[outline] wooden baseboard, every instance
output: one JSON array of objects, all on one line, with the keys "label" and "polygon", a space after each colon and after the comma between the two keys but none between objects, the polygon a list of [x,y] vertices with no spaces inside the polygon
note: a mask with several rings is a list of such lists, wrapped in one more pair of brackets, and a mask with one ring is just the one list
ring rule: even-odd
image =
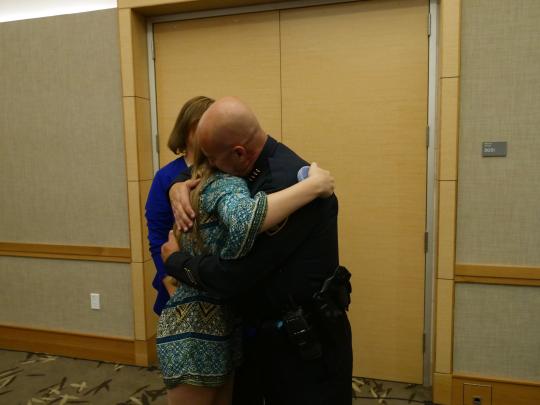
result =
[{"label": "wooden baseboard", "polygon": [[61,331],[55,331],[13,326],[0,326],[0,348],[12,350],[44,353],[84,359],[95,360],[141,366],[148,366],[156,363],[155,337],[142,341],[119,337],[111,337],[83,334]]},{"label": "wooden baseboard", "polygon": [[497,377],[477,376],[471,376],[455,374],[452,381],[452,405],[473,405],[473,397],[478,396],[482,398],[482,405],[531,405],[540,404],[540,382],[515,380],[501,378]]},{"label": "wooden baseboard", "polygon": [[438,405],[451,405],[452,378],[452,374],[442,373],[438,373],[434,372],[433,375],[433,381],[432,385],[433,391],[433,402]]}]

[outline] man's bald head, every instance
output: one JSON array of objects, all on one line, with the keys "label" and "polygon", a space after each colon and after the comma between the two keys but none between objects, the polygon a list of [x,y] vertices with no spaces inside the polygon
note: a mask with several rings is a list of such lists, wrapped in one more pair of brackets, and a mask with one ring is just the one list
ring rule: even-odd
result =
[{"label": "man's bald head", "polygon": [[197,129],[197,133],[201,147],[213,165],[226,172],[237,175],[244,175],[248,172],[262,148],[266,139],[266,135],[252,110],[238,98],[228,96],[220,99],[213,103],[202,116]]},{"label": "man's bald head", "polygon": [[247,143],[254,137],[261,133],[264,133],[253,111],[245,104],[237,98],[228,96],[217,100],[204,114],[199,124],[200,133],[203,137],[202,141],[205,143],[210,142],[215,145],[231,146],[238,145],[243,145]]}]

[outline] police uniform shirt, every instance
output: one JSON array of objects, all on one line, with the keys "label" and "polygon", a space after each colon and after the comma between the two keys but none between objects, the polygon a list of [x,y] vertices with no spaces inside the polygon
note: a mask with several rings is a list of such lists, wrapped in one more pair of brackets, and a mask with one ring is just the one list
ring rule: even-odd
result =
[{"label": "police uniform shirt", "polygon": [[[338,264],[337,220],[338,206],[336,198],[333,194],[330,198],[318,198],[293,214],[277,227],[259,235],[251,251],[242,258],[234,260],[225,260],[215,256],[192,256],[181,251],[173,253],[165,264],[167,273],[180,281],[209,292],[223,298],[234,298],[237,308],[245,318],[264,319],[275,319],[291,305],[308,305],[314,292],[320,289],[323,281],[332,273]],[[287,147],[269,136],[251,172],[245,179],[252,195],[260,191],[271,193],[288,187],[296,183],[298,170],[307,163]],[[176,181],[186,181],[186,176],[179,176]]]}]

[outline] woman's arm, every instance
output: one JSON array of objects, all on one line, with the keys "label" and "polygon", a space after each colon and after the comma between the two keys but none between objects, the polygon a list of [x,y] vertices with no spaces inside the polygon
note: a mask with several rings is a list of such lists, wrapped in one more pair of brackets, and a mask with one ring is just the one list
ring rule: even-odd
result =
[{"label": "woman's arm", "polygon": [[169,231],[172,227],[174,223],[173,213],[169,203],[168,194],[168,189],[172,179],[186,168],[186,164],[182,158],[178,158],[159,170],[155,175],[151,185],[145,206],[145,214],[148,231],[149,249],[156,268],[156,273],[152,285],[157,291],[156,301],[154,305],[154,309],[157,314],[160,314],[162,309],[170,297],[171,288],[164,280],[166,274],[163,262],[161,256],[161,247],[167,240]]},{"label": "woman's arm", "polygon": [[220,249],[219,256],[225,259],[233,259],[245,255],[251,248],[258,233],[277,225],[299,208],[310,202],[319,196],[327,197],[333,193],[334,181],[329,172],[319,168],[316,164],[312,164],[307,179],[286,189],[270,195],[261,192],[251,197],[245,181],[236,177],[219,174],[201,193],[201,211],[208,213],[215,212],[221,222],[228,230],[228,238]]},{"label": "woman's arm", "polygon": [[152,283],[153,286],[158,292],[154,309],[157,314],[160,314],[163,307],[168,300],[170,295],[170,291],[163,281],[166,276],[164,265],[161,256],[161,245],[167,241],[167,235],[174,222],[174,218],[167,197],[167,192],[162,173],[157,173],[152,183],[145,207],[145,214],[148,231],[149,249],[156,268],[156,273]]},{"label": "woman's arm", "polygon": [[318,197],[327,197],[331,196],[334,190],[334,180],[329,171],[320,168],[316,163],[312,163],[309,170],[309,176],[304,180],[296,184],[278,192],[273,193],[267,196],[267,212],[263,224],[258,232],[263,232],[277,225],[294,212]]}]

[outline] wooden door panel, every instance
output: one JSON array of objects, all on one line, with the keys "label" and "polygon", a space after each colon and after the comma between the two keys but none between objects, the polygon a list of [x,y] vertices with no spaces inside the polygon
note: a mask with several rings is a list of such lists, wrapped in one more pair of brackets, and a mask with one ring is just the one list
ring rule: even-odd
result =
[{"label": "wooden door panel", "polygon": [[281,132],[280,68],[279,53],[279,15],[277,11],[269,12],[160,23],[154,26],[154,36],[156,59],[156,84],[160,154],[160,167],[172,160],[175,156],[165,147],[179,110],[185,101],[196,95],[204,95],[214,98],[230,95],[238,96],[251,106],[266,130],[276,134]]},{"label": "wooden door panel", "polygon": [[315,160],[333,172],[337,180],[337,193],[340,200],[340,260],[353,272],[353,301],[350,314],[355,355],[355,375],[399,381],[422,383],[424,300],[424,237],[426,206],[426,160],[425,131],[427,120],[427,81],[428,73],[427,0],[376,0],[372,1],[155,24],[157,98],[161,166],[172,159],[165,145],[180,106],[191,96],[202,94],[217,98],[224,95],[238,95],[252,107],[266,130],[309,160]]},{"label": "wooden door panel", "polygon": [[426,206],[426,149],[428,41],[426,24],[428,9],[427,0],[412,1],[373,1],[281,11],[283,118],[283,141],[308,159],[316,161],[333,172],[337,181],[337,194],[340,200],[340,259],[353,272],[353,301],[350,315],[353,331],[355,375],[402,381],[421,383],[423,376],[424,264],[424,237]]}]

